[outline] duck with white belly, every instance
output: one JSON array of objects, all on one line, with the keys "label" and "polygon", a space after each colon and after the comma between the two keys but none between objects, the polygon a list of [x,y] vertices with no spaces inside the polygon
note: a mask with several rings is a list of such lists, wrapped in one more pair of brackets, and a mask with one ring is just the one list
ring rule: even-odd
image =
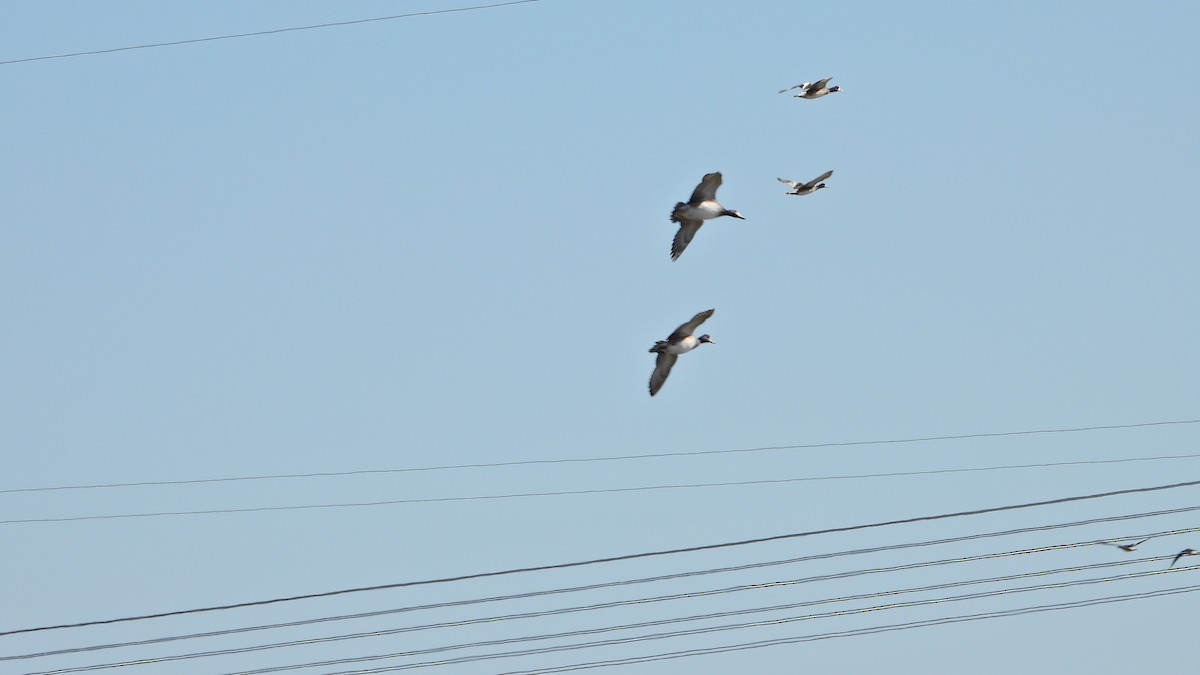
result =
[{"label": "duck with white belly", "polygon": [[652,397],[661,389],[680,354],[686,353],[705,343],[714,343],[710,336],[705,334],[698,337],[693,334],[697,327],[711,316],[715,310],[711,309],[698,313],[687,322],[681,325],[665,340],[659,340],[648,351],[652,353],[657,353],[656,365],[649,382],[649,392]]},{"label": "duck with white belly", "polygon": [[705,221],[722,216],[729,216],[741,219],[746,219],[738,211],[727,209],[717,201],[715,194],[722,181],[722,176],[719,171],[705,175],[700,183],[695,189],[688,202],[678,202],[672,212],[670,220],[680,225],[672,244],[671,253],[672,260],[678,259]]}]

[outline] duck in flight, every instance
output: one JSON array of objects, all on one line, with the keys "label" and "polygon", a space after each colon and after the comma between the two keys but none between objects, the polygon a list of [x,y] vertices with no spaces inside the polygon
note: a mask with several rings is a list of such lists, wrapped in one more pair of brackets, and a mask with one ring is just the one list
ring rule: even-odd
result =
[{"label": "duck in flight", "polygon": [[667,378],[679,355],[690,351],[704,343],[715,343],[708,334],[704,334],[697,337],[693,334],[698,327],[714,313],[715,309],[710,309],[698,313],[685,323],[681,325],[665,340],[656,341],[655,345],[648,350],[652,353],[657,353],[656,364],[649,381],[649,392],[652,397],[661,389]]},{"label": "duck in flight", "polygon": [[779,91],[780,94],[795,89],[800,89],[801,93],[793,96],[797,98],[815,99],[824,96],[828,94],[843,91],[839,86],[828,87],[828,82],[833,78],[829,77],[813,83],[805,82]]},{"label": "duck in flight", "polygon": [[722,216],[730,216],[740,219],[745,219],[740,212],[727,209],[717,201],[715,194],[722,182],[722,176],[719,171],[705,175],[693,192],[688,202],[678,202],[672,211],[671,220],[680,226],[673,240],[671,251],[671,260],[677,260],[706,220]]},{"label": "duck in flight", "polygon": [[792,190],[788,195],[797,195],[801,196],[810,194],[827,186],[823,181],[832,176],[833,171],[831,170],[806,183],[803,183],[782,178],[776,178],[782,183],[789,186]]}]

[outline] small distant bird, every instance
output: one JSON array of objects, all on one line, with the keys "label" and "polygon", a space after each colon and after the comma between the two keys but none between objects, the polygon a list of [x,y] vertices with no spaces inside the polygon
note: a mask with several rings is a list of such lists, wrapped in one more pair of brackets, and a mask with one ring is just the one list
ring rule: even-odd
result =
[{"label": "small distant bird", "polygon": [[1134,543],[1130,544],[1120,544],[1113,542],[1100,542],[1100,543],[1116,547],[1127,552],[1134,552],[1138,546],[1150,540],[1150,537]]},{"label": "small distant bird", "polygon": [[828,82],[833,78],[829,77],[810,84],[806,82],[780,91],[779,93],[784,93],[793,89],[802,89],[801,93],[793,96],[797,98],[814,99],[824,96],[828,94],[843,91],[839,86],[828,87]]},{"label": "small distant bird", "polygon": [[1177,554],[1169,566],[1169,569],[1173,567],[1181,558],[1185,556],[1200,555],[1200,551],[1194,550],[1196,549],[1186,548]]},{"label": "small distant bird", "polygon": [[831,177],[834,172],[831,170],[806,183],[803,183],[782,178],[776,178],[782,183],[789,186],[792,190],[788,195],[797,195],[801,196],[810,194],[827,186],[823,181]]},{"label": "small distant bird", "polygon": [[714,314],[714,308],[698,313],[687,322],[681,325],[665,340],[656,341],[655,345],[649,349],[649,352],[658,354],[655,367],[649,381],[649,392],[652,397],[660,390],[667,378],[679,355],[694,349],[703,343],[715,343],[707,333],[698,337],[693,335],[694,331],[706,320]]},{"label": "small distant bird", "polygon": [[688,202],[678,202],[671,213],[671,221],[679,223],[680,227],[676,234],[672,244],[671,253],[672,260],[677,260],[693,238],[705,220],[723,216],[730,216],[740,219],[745,219],[738,211],[727,209],[716,200],[715,194],[722,182],[722,175],[718,171],[705,175],[692,194]]}]

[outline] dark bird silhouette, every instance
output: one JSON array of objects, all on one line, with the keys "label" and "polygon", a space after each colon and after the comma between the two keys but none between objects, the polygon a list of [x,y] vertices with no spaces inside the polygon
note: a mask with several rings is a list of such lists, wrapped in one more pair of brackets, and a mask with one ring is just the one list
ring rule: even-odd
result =
[{"label": "dark bird silhouette", "polygon": [[1196,549],[1186,548],[1177,554],[1169,566],[1169,569],[1173,567],[1182,557],[1187,556],[1196,555],[1200,555],[1200,551],[1194,550]]},{"label": "dark bird silhouette", "polygon": [[1134,552],[1138,546],[1150,540],[1150,537],[1134,543],[1130,544],[1121,544],[1113,542],[1100,542],[1100,543],[1116,547],[1127,552]]}]

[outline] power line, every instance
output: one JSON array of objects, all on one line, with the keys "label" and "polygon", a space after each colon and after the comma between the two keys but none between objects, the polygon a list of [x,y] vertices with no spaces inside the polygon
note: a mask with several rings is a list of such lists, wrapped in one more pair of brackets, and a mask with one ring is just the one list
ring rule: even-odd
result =
[{"label": "power line", "polygon": [[[1131,594],[1005,610],[916,621],[858,629],[767,640],[714,647],[685,650],[645,656],[591,662],[539,669],[507,672],[501,675],[538,675],[666,660],[704,655],[839,638],[990,619],[1108,604],[1194,592],[1200,589],[1200,584]],[[381,669],[369,672],[383,672]]]},{"label": "power line", "polygon": [[[512,594],[443,602],[237,628],[186,634],[126,642],[95,645],[28,654],[0,657],[0,662],[163,643],[176,641],[295,627],[336,621],[360,619],[420,611],[462,607],[472,605],[605,589],[723,573],[734,572],[841,557],[947,544],[979,539],[1006,536],[1188,512],[1200,510],[1200,505],[1175,509],[1036,526],[868,548],[847,550],[776,560],[630,579]],[[1100,539],[1081,542],[983,555],[865,570],[806,578],[816,581],[979,560],[1099,544]],[[1199,527],[1163,531],[1143,532],[1110,538],[1110,540],[1126,541],[1169,536],[1200,531]],[[715,594],[729,589],[716,589]]]},{"label": "power line", "polygon": [[174,41],[60,54],[0,61],[0,66],[28,62],[86,56],[198,43],[268,35],[290,32],[345,26],[431,15],[481,10],[535,2],[541,0],[513,0],[494,4],[417,12],[388,16],[285,28]]},{"label": "power line", "polygon": [[[1051,584],[1044,584],[893,603],[845,610],[837,610],[786,617],[673,631],[571,644],[465,656],[434,661],[330,673],[325,675],[351,675],[390,672],[433,666],[452,665],[489,660],[537,655],[658,640],[846,616],[1000,596],[1111,582],[1149,576],[1190,572],[1198,568],[1163,569],[1110,577],[1101,577]],[[482,647],[585,635],[666,624],[671,620],[664,620],[543,635],[517,637],[367,656],[261,668],[233,673],[229,675],[259,675],[303,668],[357,663],[437,653],[459,649]]]},{"label": "power line", "polygon": [[[1189,419],[1113,425],[992,432],[891,439],[831,442],[732,449],[575,458],[541,459],[480,463],[325,472],[274,474],[194,479],[147,481],[2,489],[0,494],[30,492],[158,486],[308,478],[437,471],[539,465],[602,462],[764,452],[771,451],[876,445],[883,445],[1015,436],[1072,433],[1177,425],[1200,424],[1200,419]],[[1156,457],[1098,461],[1097,463],[1192,458],[1198,455],[1172,455]],[[1067,465],[1063,464],[1028,465],[1029,467]],[[910,474],[882,474],[869,477]]]},{"label": "power line", "polygon": [[151,619],[234,609],[371,591],[439,584],[533,572],[580,567],[615,562],[727,548],[829,534],[948,519],[1097,499],[1115,496],[1160,491],[1200,485],[1198,480],[1172,484],[1133,488],[1032,502],[855,525],[835,527],[728,542],[629,554],[587,560],[477,573],[433,579],[394,583],[215,606],[135,616],[14,630],[0,632],[0,637],[11,635]]},{"label": "power line", "polygon": [[1104,460],[1084,460],[1047,463],[954,468],[868,474],[856,474],[684,484],[666,484],[617,488],[598,488],[594,489],[448,497],[417,498],[368,502],[338,503],[171,511],[0,520],[0,525],[86,521],[99,520],[208,515],[344,508],[359,508],[408,504],[498,500],[524,498],[573,496],[650,491],[783,484],[802,482],[880,478],[1038,468],[1200,458],[1200,453],[1195,454]]},{"label": "power line", "polygon": [[[1200,505],[1167,510],[1124,515],[973,534],[947,538],[840,551],[776,560],[630,579],[512,594],[443,602],[237,628],[177,635],[118,643],[112,643],[1,657],[0,662],[155,644],[309,625],[321,623],[368,618],[427,610],[462,607],[471,605],[589,591],[761,568],[842,557],[932,546],[986,538],[990,538],[1189,512],[1200,510]],[[866,573],[893,571],[945,564],[1098,544],[1101,539],[979,556],[845,573],[840,576],[855,576]],[[1110,538],[1107,540],[1126,541],[1169,536],[1200,531],[1199,527],[1163,531],[1143,532]],[[811,580],[828,580],[831,576],[825,575]]]},{"label": "power line", "polygon": [[[394,635],[441,628],[451,628],[573,613],[683,599],[690,599],[765,588],[777,588],[853,574],[839,574],[779,581],[663,596],[637,598],[596,604],[484,617],[331,636],[181,654],[153,658],[155,664],[334,642]],[[1071,573],[1165,561],[1174,556],[1166,555],[1035,571],[988,578],[974,579],[775,605],[664,619],[622,626],[464,645],[424,651],[427,653],[513,642],[571,637],[615,630],[625,630],[794,609],[804,607],[871,599]],[[29,675],[45,675],[84,672],[147,663],[146,659],[138,659],[62,669]],[[1061,547],[1045,547],[1041,549],[1007,552],[947,561],[936,561],[918,566],[923,567],[954,562],[970,562],[1020,554],[1042,552]],[[1162,570],[1108,577],[1107,581],[1128,579],[1159,574]],[[1045,587],[1067,587],[1096,581],[1071,581]],[[23,655],[16,657],[2,657],[0,661],[32,658],[43,655]],[[1077,546],[1095,544],[1091,541],[1072,545]],[[880,573],[889,569],[864,571]]]}]

